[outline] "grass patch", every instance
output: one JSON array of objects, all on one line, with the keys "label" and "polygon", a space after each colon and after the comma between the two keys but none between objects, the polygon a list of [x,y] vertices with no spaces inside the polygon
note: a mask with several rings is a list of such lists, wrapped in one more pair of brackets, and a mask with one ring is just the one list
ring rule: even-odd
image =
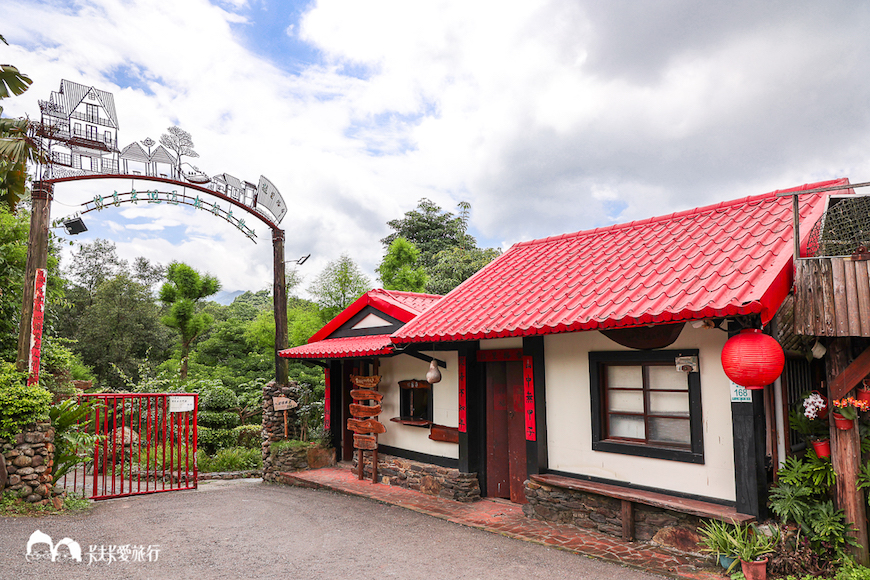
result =
[{"label": "grass patch", "polygon": [[273,456],[282,451],[287,449],[291,449],[295,450],[312,447],[313,443],[294,439],[286,439],[271,443],[270,448],[270,452]]},{"label": "grass patch", "polygon": [[38,517],[52,515],[59,515],[76,514],[86,512],[92,507],[92,502],[80,495],[71,493],[65,498],[63,507],[59,510],[50,505],[37,505],[25,502],[14,493],[7,491],[0,499],[0,517]]},{"label": "grass patch", "polygon": [[234,447],[218,450],[214,456],[209,456],[202,450],[197,451],[197,464],[199,472],[226,472],[237,471],[258,470],[262,470],[262,459],[260,450],[240,447]]}]

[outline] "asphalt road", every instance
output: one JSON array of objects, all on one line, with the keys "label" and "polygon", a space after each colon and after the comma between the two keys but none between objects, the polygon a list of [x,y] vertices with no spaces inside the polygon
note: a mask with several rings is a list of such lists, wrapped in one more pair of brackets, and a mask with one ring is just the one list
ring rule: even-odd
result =
[{"label": "asphalt road", "polygon": [[[462,526],[400,508],[332,492],[264,484],[257,480],[201,482],[199,490],[164,493],[98,502],[89,513],[71,516],[48,516],[36,518],[3,518],[0,522],[0,578],[200,579],[388,579],[392,578],[438,580],[481,579],[518,580],[551,579],[654,580],[663,577]],[[82,563],[69,560],[49,561],[47,544],[34,545],[32,552],[44,555],[44,559],[25,558],[28,540],[37,529],[51,537],[55,544],[66,537],[81,545]]]}]

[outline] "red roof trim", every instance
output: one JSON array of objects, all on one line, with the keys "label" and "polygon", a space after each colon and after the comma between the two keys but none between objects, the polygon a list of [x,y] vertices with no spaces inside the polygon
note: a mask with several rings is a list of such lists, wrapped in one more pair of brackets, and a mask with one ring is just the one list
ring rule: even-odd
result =
[{"label": "red roof trim", "polygon": [[389,335],[368,335],[356,337],[346,337],[334,339],[328,339],[279,351],[279,356],[286,358],[314,360],[388,355],[393,353],[394,349]]},{"label": "red roof trim", "polygon": [[433,304],[442,297],[439,296],[419,293],[392,291],[380,289],[374,289],[367,292],[335,317],[310,338],[307,343],[311,344],[327,338],[361,310],[369,305],[394,318],[406,323],[422,312],[408,304],[411,300],[430,299]]}]

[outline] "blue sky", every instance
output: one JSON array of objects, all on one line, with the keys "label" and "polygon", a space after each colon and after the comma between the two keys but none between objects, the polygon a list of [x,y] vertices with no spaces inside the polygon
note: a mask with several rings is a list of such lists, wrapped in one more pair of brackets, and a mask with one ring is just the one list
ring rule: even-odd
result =
[{"label": "blue sky", "polygon": [[[192,161],[210,176],[225,172],[254,183],[264,174],[279,188],[288,204],[286,257],[313,256],[300,270],[308,283],[329,262],[347,253],[371,278],[384,250],[378,241],[390,232],[385,222],[400,217],[425,197],[452,211],[461,200],[472,204],[470,228],[481,245],[506,248],[515,242],[655,216],[824,179],[848,176],[854,183],[870,179],[870,73],[870,9],[865,3],[759,2],[702,3],[686,0],[650,3],[571,0],[435,0],[425,3],[402,0],[223,1],[21,0],[4,7],[0,61],[14,64],[35,80],[27,94],[4,101],[4,114],[39,116],[38,103],[67,79],[113,92],[119,113],[121,144],[158,137],[174,124],[190,132],[200,157]],[[227,290],[257,290],[271,285],[271,242],[264,227],[256,245],[223,221],[189,208],[124,207],[85,216],[90,231],[77,241],[102,237],[115,241],[123,258],[141,255],[163,263],[176,259],[217,275]],[[60,188],[51,212],[58,218],[111,186],[91,183]]]}]

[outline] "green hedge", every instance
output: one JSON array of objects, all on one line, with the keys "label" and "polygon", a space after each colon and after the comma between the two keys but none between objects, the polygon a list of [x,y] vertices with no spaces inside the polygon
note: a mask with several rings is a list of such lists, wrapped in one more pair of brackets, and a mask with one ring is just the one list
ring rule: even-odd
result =
[{"label": "green hedge", "polygon": [[241,425],[234,428],[233,431],[237,436],[237,446],[250,449],[260,449],[262,444],[261,429],[261,425]]},{"label": "green hedge", "polygon": [[198,448],[210,454],[214,454],[217,450],[231,447],[235,445],[237,439],[237,435],[233,430],[227,429],[215,429],[204,427],[198,427],[197,434],[197,442]]},{"label": "green hedge", "polygon": [[233,391],[226,387],[214,387],[207,390],[202,398],[201,408],[210,411],[224,411],[236,407],[238,403],[237,397]]},{"label": "green hedge", "polygon": [[25,381],[26,373],[16,372],[12,363],[3,363],[0,367],[0,438],[10,440],[20,433],[28,424],[47,419],[52,397],[48,391],[38,386],[26,386]]},{"label": "green hedge", "polygon": [[231,412],[205,411],[198,412],[198,424],[207,428],[214,429],[231,429],[235,427],[239,424],[239,417],[237,413]]}]

